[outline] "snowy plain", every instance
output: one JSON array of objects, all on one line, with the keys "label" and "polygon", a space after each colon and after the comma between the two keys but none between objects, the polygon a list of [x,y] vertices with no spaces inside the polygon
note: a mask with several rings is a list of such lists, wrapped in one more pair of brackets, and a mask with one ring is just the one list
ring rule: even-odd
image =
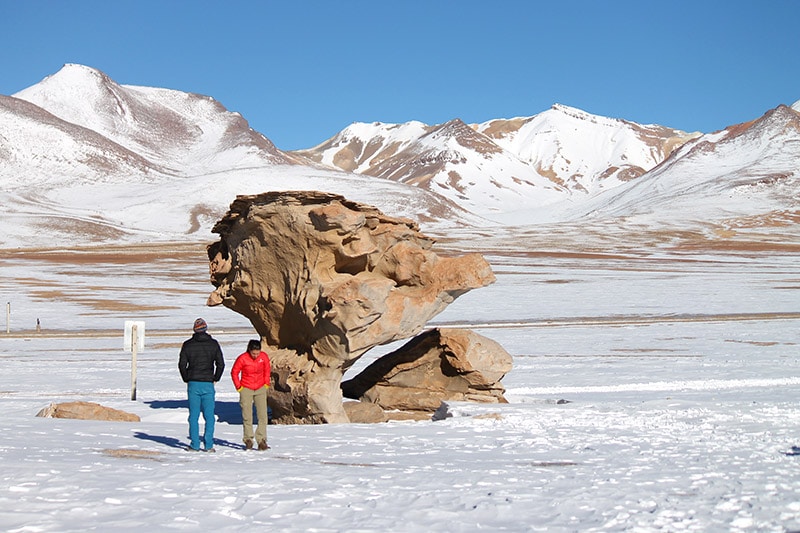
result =
[{"label": "snowy plain", "polygon": [[[0,332],[0,461],[0,530],[13,532],[246,530],[258,526],[284,531],[800,531],[800,457],[791,448],[800,444],[800,361],[798,346],[800,271],[796,255],[776,252],[625,255],[486,252],[498,279],[494,285],[463,295],[430,324],[470,328],[501,343],[514,356],[514,369],[503,379],[508,405],[451,404],[444,420],[315,426],[270,426],[268,452],[244,451],[236,394],[227,375],[217,386],[217,454],[188,453],[185,390],[177,371],[177,353],[195,317],[204,316],[230,364],[254,334],[246,320],[229,310],[203,306],[209,290],[203,246],[182,246],[174,252],[139,250],[128,255],[18,252],[3,254],[0,269],[0,303],[11,303],[11,319]],[[141,423],[105,422],[36,418],[36,413],[51,402],[89,400],[140,415]],[[131,401],[131,355],[122,349],[124,320],[146,321],[146,347],[138,356],[137,400]],[[38,318],[43,331],[33,331]]]}]

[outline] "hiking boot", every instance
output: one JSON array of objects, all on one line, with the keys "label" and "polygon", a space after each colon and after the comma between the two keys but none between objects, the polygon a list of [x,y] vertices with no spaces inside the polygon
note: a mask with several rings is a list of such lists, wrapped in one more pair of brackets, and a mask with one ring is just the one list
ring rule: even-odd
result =
[{"label": "hiking boot", "polygon": [[245,439],[244,442],[246,450],[250,450],[254,448],[253,447],[254,444],[252,439]]},{"label": "hiking boot", "polygon": [[203,450],[207,453],[216,453],[216,451],[214,447]]},{"label": "hiking boot", "polygon": [[190,446],[188,446],[184,449],[187,451],[192,452],[198,452],[201,450],[198,448],[194,448]]},{"label": "hiking boot", "polygon": [[263,451],[269,449],[269,446],[268,446],[266,441],[264,440],[265,441],[260,441],[258,444],[258,450]]}]

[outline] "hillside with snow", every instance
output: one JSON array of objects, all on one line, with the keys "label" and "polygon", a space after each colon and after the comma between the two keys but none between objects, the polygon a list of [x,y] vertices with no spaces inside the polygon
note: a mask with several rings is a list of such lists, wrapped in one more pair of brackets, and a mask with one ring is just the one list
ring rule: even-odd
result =
[{"label": "hillside with snow", "polygon": [[536,209],[564,202],[579,202],[596,193],[614,188],[638,177],[661,162],[676,148],[699,135],[654,125],[640,125],[627,121],[596,116],[568,106],[554,105],[551,109],[532,117],[494,120],[470,126],[458,119],[432,127],[418,122],[402,124],[356,123],[314,148],[296,153],[325,165],[358,173],[416,185],[443,195],[476,213],[491,219],[497,219],[512,206],[528,210],[532,221],[546,220],[549,215],[535,217]]},{"label": "hillside with snow", "polygon": [[355,123],[314,148],[286,153],[250,127],[243,116],[230,112],[211,97],[173,90],[117,84],[101,71],[70,63],[42,81],[11,96],[0,96],[0,199],[4,205],[0,248],[162,241],[204,242],[215,237],[209,231],[238,194],[254,194],[270,190],[313,189],[341,194],[353,200],[373,204],[390,215],[412,218],[434,235],[502,235],[513,240],[524,234],[552,235],[568,228],[575,235],[613,236],[622,241],[634,235],[645,243],[652,233],[667,227],[673,236],[695,231],[718,239],[744,233],[797,242],[800,144],[799,107],[780,106],[750,122],[703,134],[597,116],[560,104],[536,115],[469,125],[458,119],[434,126],[412,121],[403,124]]},{"label": "hillside with snow", "polygon": [[324,168],[277,149],[267,138],[251,129],[240,115],[229,112],[212,98],[170,90],[118,85],[100,71],[79,65],[65,65],[59,72],[14,95],[0,97],[0,197],[5,207],[0,247],[6,248],[135,242],[172,241],[205,241],[216,238],[209,231],[238,194],[255,194],[269,190],[316,189],[338,192],[353,200],[378,205],[388,213],[434,224],[440,221],[461,225],[474,223],[478,218],[446,199],[414,187]]},{"label": "hillside with snow", "polygon": [[[683,145],[658,166],[636,180],[596,196],[569,213],[568,218],[582,221],[588,225],[602,224],[619,227],[631,234],[654,229],[664,233],[671,228],[673,236],[688,232],[702,234],[713,246],[742,246],[742,241],[749,241],[748,247],[752,249],[780,245],[797,251],[800,244],[800,178],[797,165],[800,160],[800,115],[795,109],[781,105],[752,121],[699,137]],[[517,213],[518,218],[525,219],[525,213]]]},{"label": "hillside with snow", "polygon": [[57,73],[18,93],[14,97],[34,104],[67,122],[91,130],[128,149],[166,170],[185,174],[224,171],[268,164],[290,164],[296,161],[279,150],[266,137],[250,128],[246,120],[237,113],[231,113],[211,97],[165,89],[119,85],[102,72],[81,65],[67,64]]}]

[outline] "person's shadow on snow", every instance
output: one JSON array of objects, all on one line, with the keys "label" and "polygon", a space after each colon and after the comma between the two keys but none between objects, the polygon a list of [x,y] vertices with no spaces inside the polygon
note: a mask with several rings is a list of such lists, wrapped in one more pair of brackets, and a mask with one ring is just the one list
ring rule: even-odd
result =
[{"label": "person's shadow on snow", "polygon": [[[243,423],[241,409],[238,402],[215,401],[215,416],[219,422],[235,425],[240,425]],[[171,447],[185,449],[187,444],[173,437],[154,435],[141,432],[136,432],[134,436],[140,439],[153,441]],[[188,400],[154,400],[143,403],[154,409],[184,409],[188,412]],[[215,446],[228,447],[238,449],[245,449],[242,444],[235,443],[222,439],[214,438]]]},{"label": "person's shadow on snow", "polygon": [[134,437],[140,439],[147,440],[159,443],[170,447],[184,449],[182,448],[186,448],[186,444],[175,438],[171,437],[152,435],[138,431],[134,433]]},{"label": "person's shadow on snow", "polygon": [[[215,415],[218,422],[236,425],[240,425],[243,423],[241,409],[238,402],[227,401],[215,401]],[[186,409],[188,414],[188,400],[154,400],[143,403],[154,409]]]},{"label": "person's shadow on snow", "polygon": [[[154,442],[174,448],[183,449],[187,447],[186,443],[172,437],[153,435],[141,432],[135,432],[133,437]],[[215,447],[219,446],[237,449],[245,449],[242,444],[235,443],[222,439],[215,438],[214,443]]]}]

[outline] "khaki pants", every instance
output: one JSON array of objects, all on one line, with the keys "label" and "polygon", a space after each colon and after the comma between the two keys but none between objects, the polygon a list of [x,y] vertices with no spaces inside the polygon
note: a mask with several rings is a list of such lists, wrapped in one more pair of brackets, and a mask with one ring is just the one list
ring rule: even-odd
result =
[{"label": "khaki pants", "polygon": [[267,410],[267,389],[262,387],[255,391],[245,387],[239,392],[240,396],[240,406],[242,411],[243,425],[243,436],[244,440],[252,440],[254,436],[253,429],[253,405],[255,402],[257,417],[257,426],[255,436],[256,442],[266,442],[267,436],[268,413]]}]

